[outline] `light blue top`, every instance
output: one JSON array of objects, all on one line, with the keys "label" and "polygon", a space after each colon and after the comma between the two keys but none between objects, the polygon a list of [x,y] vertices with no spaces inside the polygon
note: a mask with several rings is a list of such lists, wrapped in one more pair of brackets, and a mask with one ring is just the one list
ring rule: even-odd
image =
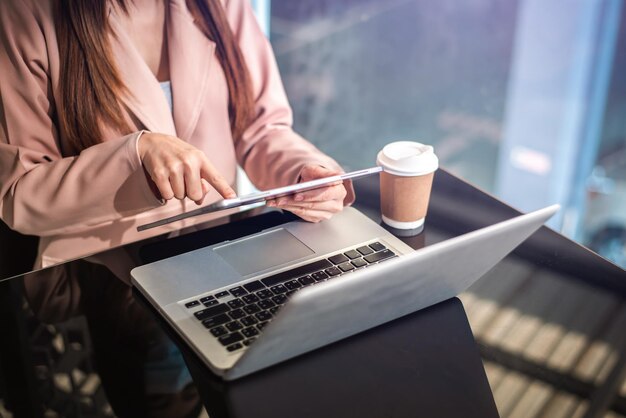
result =
[{"label": "light blue top", "polygon": [[160,85],[163,91],[170,109],[171,112],[173,108],[172,96],[171,83],[170,81],[165,81],[163,82],[159,82]]}]

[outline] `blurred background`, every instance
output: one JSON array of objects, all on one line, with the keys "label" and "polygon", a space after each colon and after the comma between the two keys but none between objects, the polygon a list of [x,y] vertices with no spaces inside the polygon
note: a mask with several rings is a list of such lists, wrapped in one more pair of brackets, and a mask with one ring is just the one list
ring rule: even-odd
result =
[{"label": "blurred background", "polygon": [[432,144],[446,169],[525,212],[558,202],[564,209],[550,226],[626,268],[626,23],[622,0],[464,0],[257,0],[252,2],[272,43],[295,116],[295,128],[350,170],[373,165],[377,151],[385,144],[395,140],[410,139]]},{"label": "blurred background", "polygon": [[[626,6],[618,0],[252,0],[260,21],[272,43],[295,118],[295,129],[350,170],[374,165],[377,152],[388,142],[409,139],[434,145],[442,167],[525,213],[556,202],[564,208],[549,226],[626,269]],[[626,411],[626,301],[623,294],[570,275],[546,274],[524,261],[511,259],[495,268],[461,295],[501,417],[625,417]],[[598,392],[606,398],[603,404],[591,399]]]}]

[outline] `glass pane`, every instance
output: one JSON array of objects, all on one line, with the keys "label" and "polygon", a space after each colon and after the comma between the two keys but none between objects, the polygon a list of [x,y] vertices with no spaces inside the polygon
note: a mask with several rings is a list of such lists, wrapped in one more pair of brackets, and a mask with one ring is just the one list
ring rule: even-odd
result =
[{"label": "glass pane", "polygon": [[[626,267],[626,163],[625,83],[626,63],[623,8],[613,0],[544,6],[533,0],[508,1],[488,0],[457,1],[295,0],[275,0],[271,2],[270,37],[294,112],[295,128],[348,169],[372,166],[382,145],[395,140],[416,140],[434,145],[443,167],[525,212],[557,202],[564,208],[549,225]],[[562,14],[559,21],[550,18],[556,11]]]},{"label": "glass pane", "polygon": [[385,144],[394,140],[411,139],[433,144],[445,167],[489,190],[493,187],[517,5],[515,1],[480,0],[468,2],[444,1],[333,1],[300,0],[272,2],[271,38],[295,116],[295,128],[350,169],[374,165],[377,151]]}]

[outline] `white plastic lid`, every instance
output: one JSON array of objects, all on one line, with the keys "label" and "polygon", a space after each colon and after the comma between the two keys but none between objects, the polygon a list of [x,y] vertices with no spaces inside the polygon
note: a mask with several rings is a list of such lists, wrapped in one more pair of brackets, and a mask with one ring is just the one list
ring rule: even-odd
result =
[{"label": "white plastic lid", "polygon": [[432,146],[410,141],[398,141],[386,145],[377,155],[377,165],[383,167],[384,171],[397,176],[415,176],[424,175],[435,171],[438,167],[438,159]]}]

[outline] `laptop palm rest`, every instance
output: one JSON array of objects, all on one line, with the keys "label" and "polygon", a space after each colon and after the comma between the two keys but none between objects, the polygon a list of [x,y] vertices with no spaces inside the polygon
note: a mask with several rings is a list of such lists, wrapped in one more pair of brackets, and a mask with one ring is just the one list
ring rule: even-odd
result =
[{"label": "laptop palm rest", "polygon": [[[295,260],[314,254],[315,252],[292,234],[283,228],[280,228],[262,233],[254,236],[233,242],[228,243],[213,248],[213,250],[229,264],[240,274],[244,276]],[[265,249],[272,249],[271,257],[269,257]],[[245,253],[245,257],[241,256]]]}]

